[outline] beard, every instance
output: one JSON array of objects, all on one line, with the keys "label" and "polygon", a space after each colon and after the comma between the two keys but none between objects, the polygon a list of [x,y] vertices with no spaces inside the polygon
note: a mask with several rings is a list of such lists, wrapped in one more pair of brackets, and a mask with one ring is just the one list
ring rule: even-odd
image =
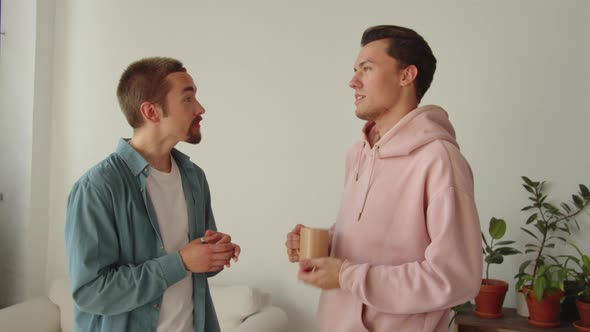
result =
[{"label": "beard", "polygon": [[389,111],[385,108],[382,108],[370,107],[367,105],[363,108],[359,105],[355,111],[355,114],[359,119],[367,121],[374,121],[378,118]]},{"label": "beard", "polygon": [[191,124],[191,125],[188,130],[187,138],[186,142],[190,144],[197,144],[201,142],[202,136],[200,130],[200,128],[197,128],[196,125],[200,119],[195,119]]}]

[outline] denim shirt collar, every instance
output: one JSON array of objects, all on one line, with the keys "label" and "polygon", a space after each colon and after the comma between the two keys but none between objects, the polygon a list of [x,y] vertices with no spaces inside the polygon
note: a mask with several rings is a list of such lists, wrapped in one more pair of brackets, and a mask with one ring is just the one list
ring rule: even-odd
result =
[{"label": "denim shirt collar", "polygon": [[[125,138],[121,138],[118,143],[116,150],[116,153],[120,155],[123,159],[131,171],[134,176],[138,176],[147,169],[149,165],[147,161],[129,144],[129,139]],[[190,157],[175,149],[172,149],[171,153],[173,158],[179,163],[183,163],[186,161],[190,160]]]}]

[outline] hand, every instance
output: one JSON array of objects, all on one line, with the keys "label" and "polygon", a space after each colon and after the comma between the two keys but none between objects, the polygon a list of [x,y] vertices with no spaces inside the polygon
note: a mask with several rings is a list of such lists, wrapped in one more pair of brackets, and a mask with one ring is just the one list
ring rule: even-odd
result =
[{"label": "hand", "polygon": [[202,243],[200,238],[193,240],[180,250],[180,255],[186,270],[194,273],[211,272],[216,272],[222,270],[224,266],[229,266],[230,259],[235,255],[235,251],[234,244],[230,243],[219,243],[223,237],[219,233],[204,235],[207,242],[211,241],[214,243]]},{"label": "hand", "polygon": [[292,231],[287,234],[287,239],[285,243],[287,250],[288,257],[290,262],[299,262],[299,254],[298,256],[300,246],[299,245],[300,237],[300,233],[301,227],[306,227],[298,223]]},{"label": "hand", "polygon": [[[223,233],[210,230],[205,231],[205,236],[207,243],[219,244],[222,243],[231,243],[234,248],[234,253],[232,257],[233,261],[236,262],[238,261],[238,258],[241,252],[241,247],[238,245],[231,242],[231,236]],[[225,265],[229,268],[230,264]]]},{"label": "hand", "polygon": [[302,260],[300,263],[300,267],[298,275],[298,278],[305,283],[322,289],[331,289],[340,288],[339,277],[340,270],[344,260],[332,257],[322,257],[324,258],[308,259]]}]

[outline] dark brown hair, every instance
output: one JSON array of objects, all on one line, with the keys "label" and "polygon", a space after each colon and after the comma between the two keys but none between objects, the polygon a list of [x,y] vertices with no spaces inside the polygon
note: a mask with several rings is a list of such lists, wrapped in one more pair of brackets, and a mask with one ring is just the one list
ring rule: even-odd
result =
[{"label": "dark brown hair", "polygon": [[164,115],[166,115],[166,97],[171,87],[166,78],[169,74],[177,72],[186,72],[186,69],[180,61],[171,58],[159,57],[154,57],[150,58],[144,58],[129,65],[123,73],[120,79],[117,89],[117,96],[121,109],[130,125],[134,128],[138,128],[142,125],[143,121],[140,110],[140,105],[146,101],[160,104],[164,111]]},{"label": "dark brown hair", "polygon": [[411,29],[403,27],[391,25],[381,25],[367,28],[363,34],[361,40],[361,47],[369,43],[375,41],[385,39],[389,40],[388,55],[397,60],[401,68],[405,68],[410,65],[414,65],[417,69],[416,86],[416,95],[419,102],[430,87],[436,68],[436,60],[427,42],[417,33]]}]

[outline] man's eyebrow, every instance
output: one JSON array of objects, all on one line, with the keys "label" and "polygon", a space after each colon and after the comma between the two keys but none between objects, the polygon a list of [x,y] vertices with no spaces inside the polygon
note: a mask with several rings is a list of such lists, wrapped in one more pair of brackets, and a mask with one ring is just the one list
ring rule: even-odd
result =
[{"label": "man's eyebrow", "polygon": [[362,67],[367,64],[370,63],[372,64],[373,63],[372,61],[367,59],[368,60],[364,60],[359,63],[358,66],[357,66],[352,69],[356,72],[358,67],[359,68]]},{"label": "man's eyebrow", "polygon": [[183,94],[187,92],[196,93],[196,88],[192,86],[188,86],[186,87],[182,90],[181,94]]}]

